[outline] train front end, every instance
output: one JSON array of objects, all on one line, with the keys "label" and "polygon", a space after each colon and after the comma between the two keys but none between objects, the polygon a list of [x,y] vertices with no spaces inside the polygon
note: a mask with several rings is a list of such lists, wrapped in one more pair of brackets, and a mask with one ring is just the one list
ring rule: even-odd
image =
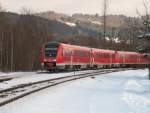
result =
[{"label": "train front end", "polygon": [[44,45],[42,49],[42,66],[45,68],[43,69],[52,70],[56,69],[57,57],[58,50],[59,44],[59,43],[54,42],[50,42],[45,44]]}]

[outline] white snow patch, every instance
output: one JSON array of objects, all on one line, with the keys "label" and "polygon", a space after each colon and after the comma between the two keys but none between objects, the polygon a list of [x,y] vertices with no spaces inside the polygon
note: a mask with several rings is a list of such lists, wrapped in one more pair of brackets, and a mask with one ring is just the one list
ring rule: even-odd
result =
[{"label": "white snow patch", "polygon": [[[67,76],[74,75],[74,72],[70,72],[58,73],[45,73],[29,72],[14,72],[16,73],[11,73],[9,74],[18,77],[16,78],[8,81],[2,82],[0,84],[0,89],[4,89],[8,88],[21,84],[29,83],[34,82],[45,80],[50,79],[62,77]],[[94,71],[95,70],[87,70],[85,71],[76,71],[75,74],[79,74],[86,73]]]},{"label": "white snow patch", "polygon": [[118,37],[117,37],[112,40],[116,43],[120,43],[120,41]]},{"label": "white snow patch", "polygon": [[55,86],[30,95],[16,101],[0,108],[0,113],[150,113],[150,89],[147,88],[150,87],[150,86],[147,74],[147,70],[129,70],[131,71],[114,72],[116,73],[105,74],[98,76],[97,75],[94,79],[92,78],[87,78],[70,82]]},{"label": "white snow patch", "polygon": [[122,98],[129,106],[132,110],[133,111],[135,111],[132,113],[150,113],[150,96],[149,98],[143,97],[145,96],[130,93],[125,93],[127,92],[123,93],[123,98]]},{"label": "white snow patch", "polygon": [[98,21],[92,21],[91,23],[99,25],[102,25],[102,23]]},{"label": "white snow patch", "polygon": [[144,89],[140,83],[139,83],[135,80],[128,80],[124,85],[125,90],[130,91],[142,92]]},{"label": "white snow patch", "polygon": [[67,22],[64,23],[72,27],[75,27],[77,25],[75,23]]},{"label": "white snow patch", "polygon": [[75,27],[77,25],[74,23],[65,21],[59,20],[58,21],[67,25],[71,27]]},{"label": "white snow patch", "polygon": [[7,72],[9,73],[0,72],[0,77],[3,76],[11,76],[24,74],[24,72]]},{"label": "white snow patch", "polygon": [[106,40],[109,41],[110,41],[110,38],[109,37],[105,37]]}]

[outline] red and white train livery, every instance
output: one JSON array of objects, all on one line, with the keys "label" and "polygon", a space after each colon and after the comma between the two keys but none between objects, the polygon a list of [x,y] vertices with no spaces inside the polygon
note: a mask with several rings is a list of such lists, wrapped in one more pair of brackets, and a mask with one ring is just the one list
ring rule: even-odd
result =
[{"label": "red and white train livery", "polygon": [[61,43],[54,42],[45,43],[42,49],[42,64],[47,70],[60,69],[84,69],[91,68],[95,69],[99,68],[103,68],[122,67],[130,67],[145,66],[149,64],[149,62],[147,58],[146,58],[144,54],[133,52],[116,51],[110,50],[98,49],[86,47],[72,45]]}]

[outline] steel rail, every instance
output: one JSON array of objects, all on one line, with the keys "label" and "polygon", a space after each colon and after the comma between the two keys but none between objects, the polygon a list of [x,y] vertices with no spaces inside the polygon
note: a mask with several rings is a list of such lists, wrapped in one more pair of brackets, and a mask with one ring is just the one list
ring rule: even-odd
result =
[{"label": "steel rail", "polygon": [[128,70],[132,68],[122,68],[124,69],[120,68],[122,69],[110,69],[100,70],[88,73],[84,73],[80,74],[67,76],[63,77],[50,79],[36,82],[29,83],[23,84],[18,85],[7,89],[1,90],[0,91],[0,107],[10,103],[17,100],[18,99],[23,98],[23,97],[36,92],[53,86],[63,83],[70,81],[71,81],[83,78],[91,77],[103,74],[115,72]]}]

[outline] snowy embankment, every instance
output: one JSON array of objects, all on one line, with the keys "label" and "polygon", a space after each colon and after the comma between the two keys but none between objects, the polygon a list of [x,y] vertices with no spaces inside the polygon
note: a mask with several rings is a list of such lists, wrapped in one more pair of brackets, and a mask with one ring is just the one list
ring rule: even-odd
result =
[{"label": "snowy embankment", "polygon": [[95,78],[87,78],[78,80],[71,82],[66,83],[53,87],[49,88],[33,94],[7,105],[0,108],[0,113],[150,113],[150,82],[148,79],[147,74],[147,70],[130,70],[132,71],[117,72],[108,74],[104,74],[100,76],[96,76]]},{"label": "snowy embankment", "polygon": [[0,72],[0,77],[4,77],[13,76],[18,76],[19,75],[20,76],[24,74],[23,72],[7,72],[9,73]]},{"label": "snowy embankment", "polygon": [[[15,72],[11,73],[0,73],[0,77],[14,77],[13,79],[8,81],[2,82],[0,82],[0,90],[1,90],[12,87],[18,85],[28,83],[40,81],[50,79],[62,77],[67,76],[74,75],[74,72],[70,72],[56,73],[40,72]],[[87,70],[85,71],[76,71],[75,74],[78,74],[92,72],[96,70]]]}]

